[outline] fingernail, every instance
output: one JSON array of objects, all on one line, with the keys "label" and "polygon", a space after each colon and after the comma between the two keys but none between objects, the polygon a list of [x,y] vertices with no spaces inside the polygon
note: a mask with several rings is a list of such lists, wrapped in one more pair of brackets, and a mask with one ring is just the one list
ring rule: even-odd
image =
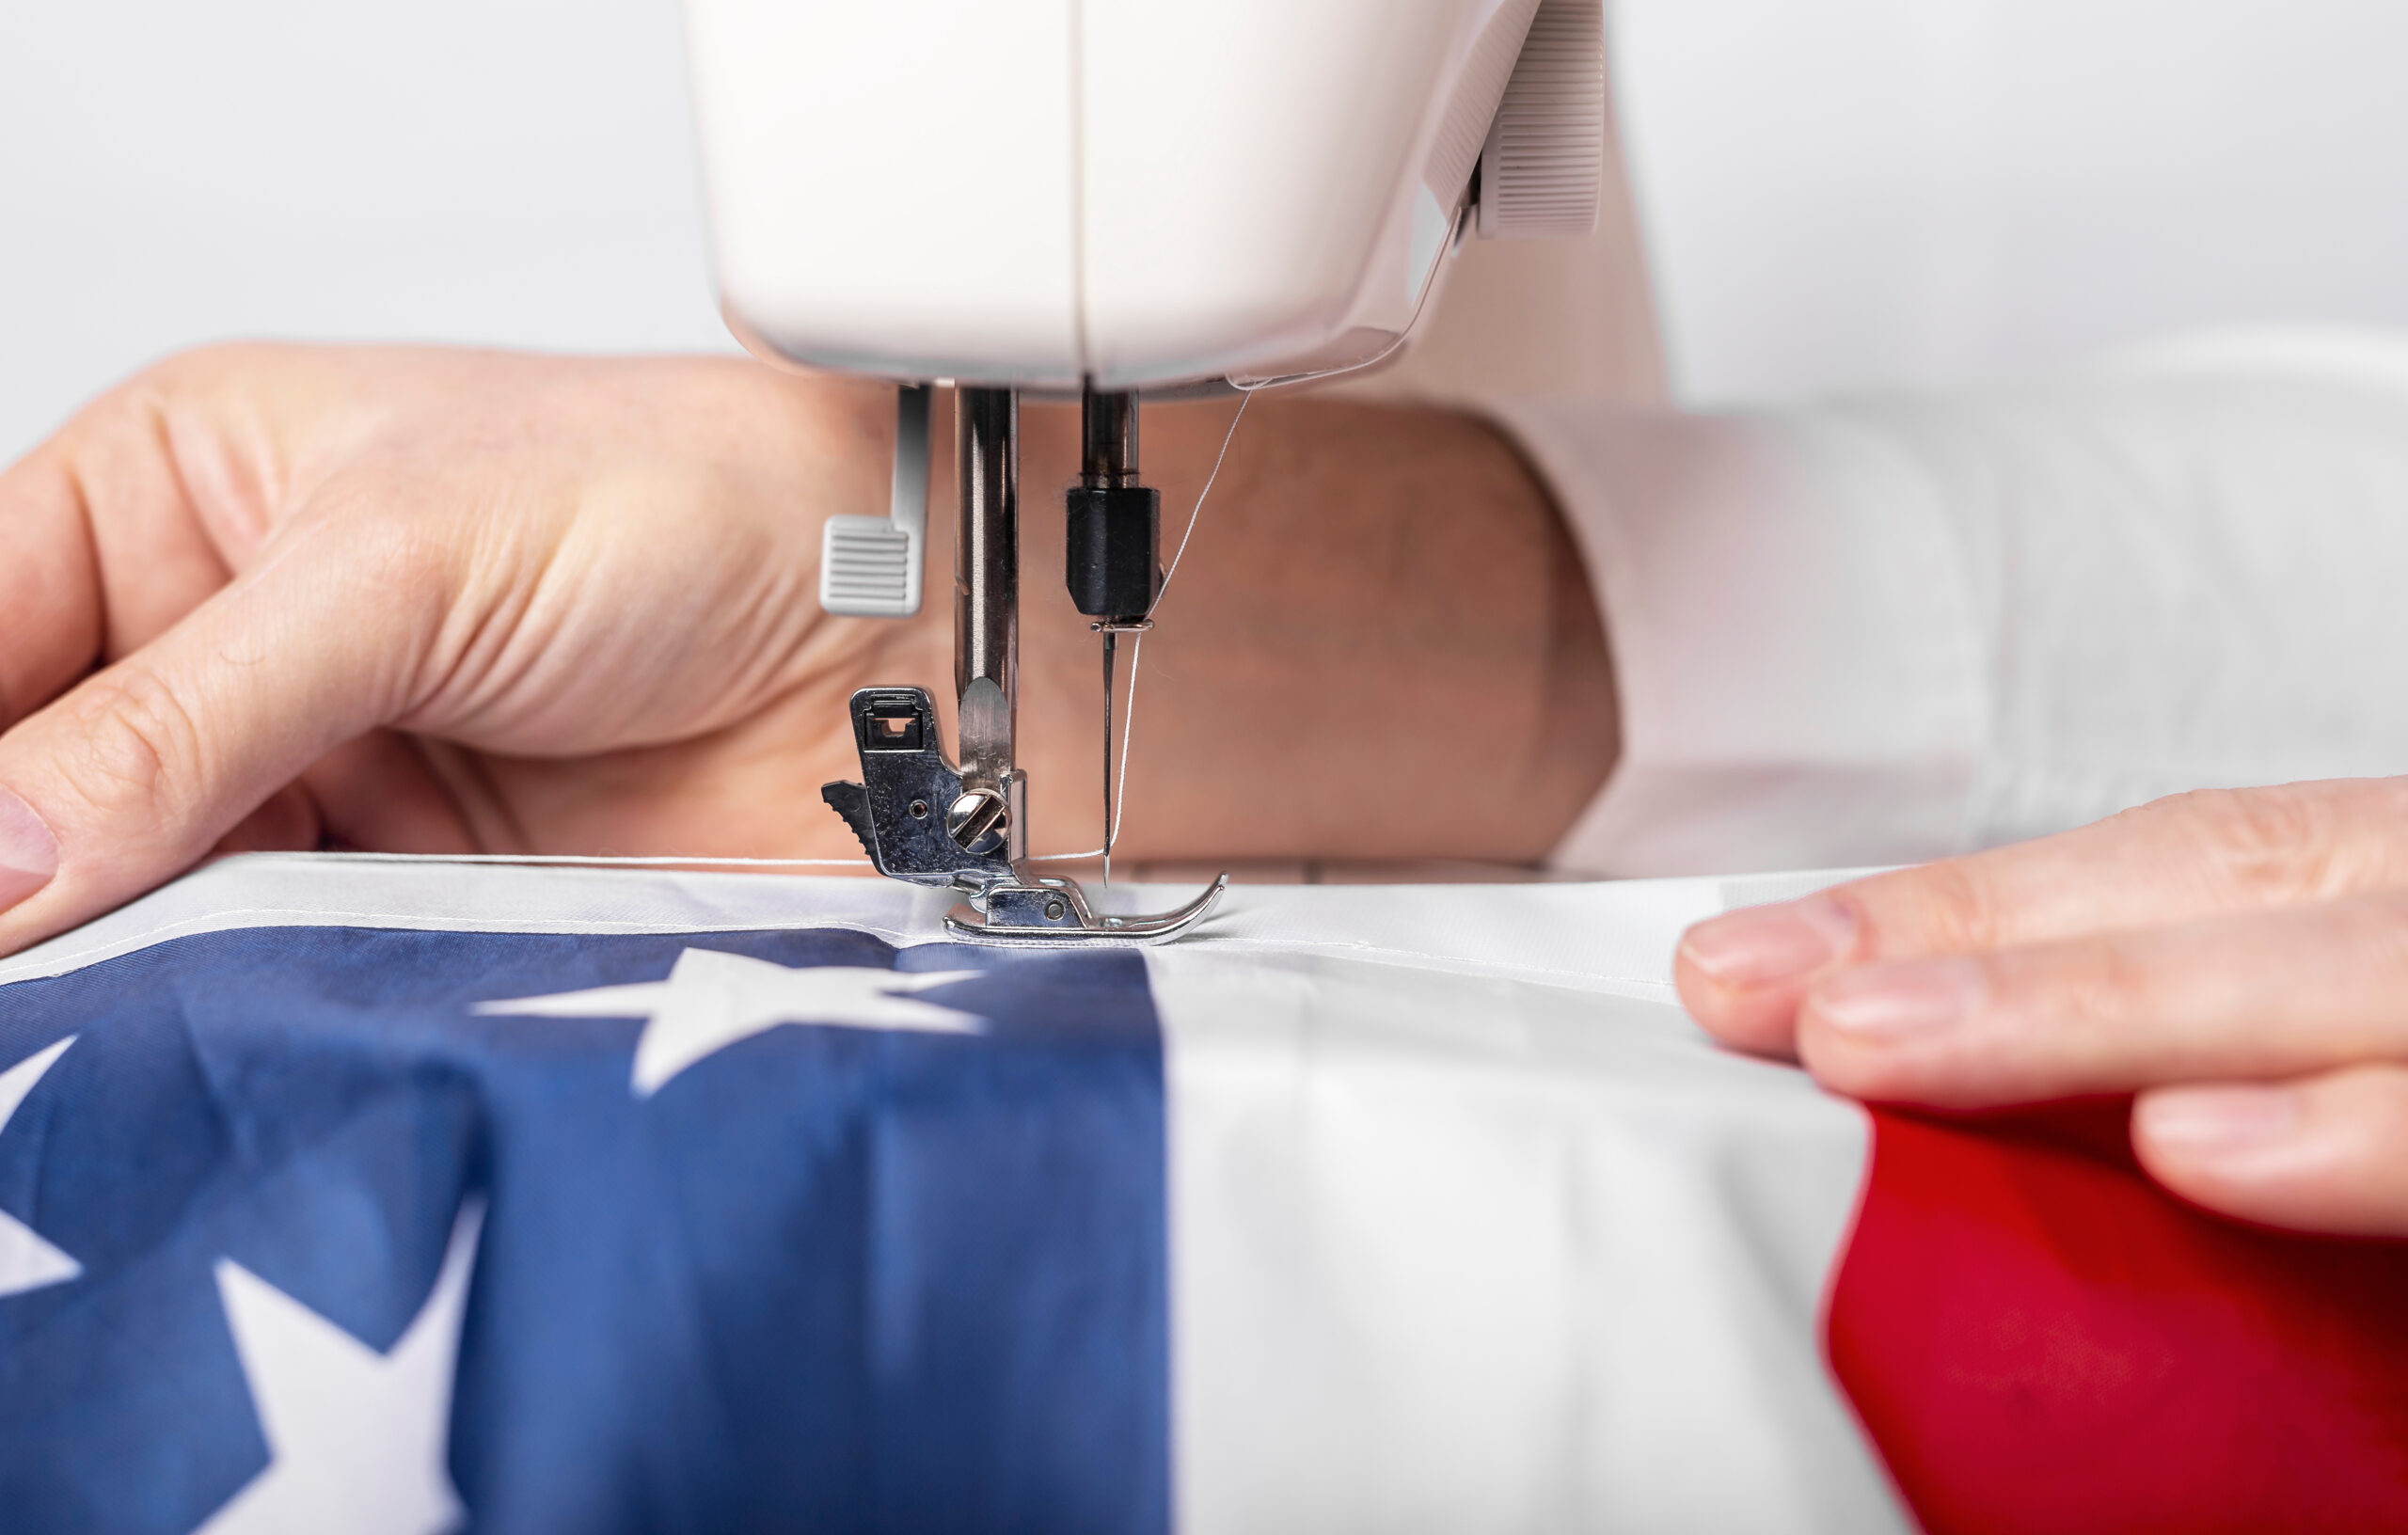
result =
[{"label": "fingernail", "polygon": [[1853,912],[1836,898],[1825,893],[1798,900],[1730,912],[1693,926],[1682,939],[1681,953],[1710,978],[1720,983],[1759,985],[1806,974],[1839,958],[1852,942],[1857,927]]},{"label": "fingernail", "polygon": [[1886,1038],[1938,1030],[1957,1022],[1973,1009],[1982,990],[1982,972],[1972,961],[1960,958],[1912,960],[1867,966],[1836,974],[1814,989],[1806,1005],[1816,1019],[1846,1034],[1871,1038]]},{"label": "fingernail", "polygon": [[2143,1096],[2134,1105],[2135,1128],[2142,1138],[2164,1147],[2201,1151],[2242,1148],[2278,1139],[2289,1132],[2301,1117],[2298,1094],[2282,1086],[2231,1085],[2162,1090]]},{"label": "fingernail", "polygon": [[60,854],[55,837],[30,806],[13,792],[0,787],[0,911],[14,906],[47,885],[56,873]]}]

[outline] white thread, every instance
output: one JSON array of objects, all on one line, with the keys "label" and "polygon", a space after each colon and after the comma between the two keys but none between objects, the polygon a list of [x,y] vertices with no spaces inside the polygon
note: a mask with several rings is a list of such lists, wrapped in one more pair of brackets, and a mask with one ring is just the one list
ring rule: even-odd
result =
[{"label": "white thread", "polygon": [[1126,809],[1126,783],[1131,744],[1133,735],[1133,706],[1140,666],[1144,635],[1141,630],[1133,644],[1128,690],[1122,704],[1122,732],[1120,762],[1117,777],[1113,823],[1106,831],[1107,848],[1118,841],[1120,823]]},{"label": "white thread", "polygon": [[[484,864],[585,867],[706,867],[710,868],[871,867],[866,858],[792,859],[671,855],[420,854],[356,850],[320,852],[311,856],[329,862],[413,864]],[[1027,862],[1069,862],[1100,857],[1101,849],[1038,856]]]},{"label": "white thread", "polygon": [[627,867],[666,866],[758,867],[837,866],[868,867],[868,859],[782,859],[672,855],[637,856],[605,855],[472,854],[420,854],[352,850],[341,850],[315,855],[325,861],[388,863],[441,863]]},{"label": "white thread", "polygon": [[1165,571],[1163,586],[1157,592],[1152,608],[1149,609],[1149,617],[1158,610],[1200,517],[1200,511],[1214,485],[1238,426],[1251,402],[1253,389],[1249,388],[1242,395],[1241,403],[1227,430],[1212,468],[1191,512],[1191,516],[1172,562]]},{"label": "white thread", "polygon": [[[1213,466],[1191,513],[1190,519],[1148,615],[1149,619],[1158,609],[1196,527],[1204,502],[1213,488],[1237,428],[1257,390],[1307,381],[1337,378],[1380,365],[1397,353],[1411,333],[1436,285],[1434,280],[1425,280],[1407,325],[1378,354],[1355,364],[1321,372],[1228,383],[1241,393],[1241,403],[1226,432]],[[1110,809],[1110,823],[1105,830],[1103,883],[1109,887],[1111,848],[1117,845],[1127,803],[1126,782],[1133,727],[1133,707],[1145,631],[1139,630],[1133,645],[1128,691],[1122,706],[1121,755]],[[1457,210],[1454,237],[1460,242],[1468,207]],[[1065,858],[1097,857],[1098,854],[1056,855]],[[1106,727],[1110,728],[1109,702],[1107,698]]]},{"label": "white thread", "polygon": [[[1105,857],[1117,842],[1127,802],[1126,782],[1133,732],[1133,711],[1145,631],[1139,631],[1133,645],[1128,688],[1122,706],[1122,738],[1112,823],[1106,830]],[[1256,386],[1238,386],[1243,391],[1240,405],[1228,427],[1213,466],[1191,511],[1190,518],[1148,616],[1158,611],[1200,518],[1201,510],[1217,480],[1237,428],[1251,402]]]}]

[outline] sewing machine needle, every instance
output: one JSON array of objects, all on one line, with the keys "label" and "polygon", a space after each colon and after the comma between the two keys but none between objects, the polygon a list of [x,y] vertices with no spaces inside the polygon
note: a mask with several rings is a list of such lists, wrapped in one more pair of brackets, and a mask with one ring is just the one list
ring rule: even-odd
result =
[{"label": "sewing machine needle", "polygon": [[1104,712],[1102,885],[1109,888],[1111,857],[1114,838],[1114,784],[1113,761],[1115,671],[1117,633],[1108,627],[1101,631]]}]

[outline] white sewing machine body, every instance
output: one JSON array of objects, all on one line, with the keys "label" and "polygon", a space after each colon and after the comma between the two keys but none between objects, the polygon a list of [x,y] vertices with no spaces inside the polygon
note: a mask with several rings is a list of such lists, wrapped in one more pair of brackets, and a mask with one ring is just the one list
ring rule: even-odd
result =
[{"label": "white sewing machine body", "polygon": [[[1149,631],[1163,582],[1159,493],[1139,476],[1139,392],[1254,386],[1364,367],[1399,348],[1460,235],[1585,233],[1594,222],[1604,126],[1601,0],[687,0],[689,52],[722,309],[733,331],[765,359],[896,381],[895,485],[888,514],[824,518],[819,602],[832,614],[902,618],[922,602],[931,381],[955,388],[957,762],[927,687],[862,687],[848,704],[863,776],[821,786],[880,874],[964,895],[945,920],[958,937],[1038,943],[1169,939],[1211,910],[1228,878],[1176,911],[1133,916],[1097,909],[1077,881],[1042,873],[1029,849],[1024,773],[1016,764],[1020,538],[1019,404],[1025,390],[1074,395],[1081,401],[1082,470],[1065,495],[1066,584],[1101,641],[1107,765],[1117,637]],[[1102,848],[1106,883],[1117,819],[1107,766]]]},{"label": "white sewing machine body", "polygon": [[1468,190],[1541,0],[687,0],[689,41],[719,286],[730,327],[764,358],[857,373],[1047,390],[1148,388],[1228,379],[1242,384],[1347,369],[1380,357],[1406,334],[1460,229]]}]

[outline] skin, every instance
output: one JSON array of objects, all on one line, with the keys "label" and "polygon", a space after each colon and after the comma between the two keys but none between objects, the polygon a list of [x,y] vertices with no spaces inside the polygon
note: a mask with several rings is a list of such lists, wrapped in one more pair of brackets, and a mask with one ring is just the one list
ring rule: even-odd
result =
[{"label": "skin", "polygon": [[[844,701],[859,685],[920,682],[938,693],[951,739],[950,519],[933,517],[927,610],[905,623],[829,618],[815,601],[820,518],[886,510],[893,393],[883,386],[783,374],[739,359],[570,359],[447,351],[248,347],[208,350],[166,361],[97,401],[0,481],[0,945],[10,952],[101,913],[223,848],[860,857],[816,786],[857,772]],[[1498,434],[1467,417],[1263,398],[1250,411],[1149,644],[1121,851],[1126,857],[1540,859],[1594,791],[1613,759],[1613,705],[1601,627],[1568,538],[1540,485]],[[1031,772],[1035,850],[1081,850],[1101,841],[1099,645],[1062,591],[1059,489],[1076,474],[1076,407],[1024,412],[1022,765]],[[1175,538],[1221,444],[1231,404],[1149,409],[1143,460]],[[938,452],[932,504],[953,504],[951,453]]]},{"label": "skin", "polygon": [[2132,1092],[2131,1141],[2142,1165],[2168,1190],[2209,1210],[2255,1223],[2318,1232],[2408,1238],[2408,779],[2321,783],[2177,796],[2057,836],[1853,882],[1805,899],[1732,913],[1689,930],[1675,961],[1681,997],[1710,1032],[1737,1048],[1798,1060],[1832,1090],[1875,1101],[1968,1111]]}]

